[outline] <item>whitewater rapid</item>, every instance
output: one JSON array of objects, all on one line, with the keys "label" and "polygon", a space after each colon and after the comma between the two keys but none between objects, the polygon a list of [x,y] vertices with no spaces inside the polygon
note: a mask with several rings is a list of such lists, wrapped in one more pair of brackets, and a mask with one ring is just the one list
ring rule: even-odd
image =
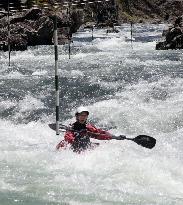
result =
[{"label": "whitewater rapid", "polygon": [[58,137],[47,125],[55,121],[54,59],[53,46],[43,46],[32,48],[23,52],[12,52],[10,68],[8,65],[8,53],[0,53],[0,164],[0,205],[14,205],[18,204],[27,205],[102,205],[183,205],[183,199],[183,106],[183,88],[182,51],[155,51],[155,42],[160,39],[162,31],[165,25],[134,25],[133,44],[130,40],[130,25],[125,24],[117,28],[121,32],[114,34],[107,34],[105,29],[94,30],[94,40],[91,42],[91,31],[81,31],[75,34],[71,46],[72,55],[69,61],[68,56],[68,46],[59,46],[60,122],[66,124],[74,121],[74,111],[77,106],[86,105],[90,111],[90,121],[99,127],[104,128],[117,135],[124,134],[131,138],[141,134],[146,134],[156,138],[157,143],[154,149],[149,150],[129,141],[100,141],[100,146],[94,150],[78,155],[69,150],[61,151],[56,151],[55,146],[63,137],[63,132]]}]

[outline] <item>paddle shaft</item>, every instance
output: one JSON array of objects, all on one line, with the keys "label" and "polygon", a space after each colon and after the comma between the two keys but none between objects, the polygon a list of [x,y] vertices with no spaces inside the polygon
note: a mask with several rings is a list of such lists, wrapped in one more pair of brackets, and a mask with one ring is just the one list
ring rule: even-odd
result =
[{"label": "paddle shaft", "polygon": [[[152,137],[145,135],[138,135],[137,137],[133,138],[129,138],[123,135],[116,136],[111,134],[106,131],[105,132],[104,134],[99,133],[95,133],[91,132],[86,129],[85,129],[78,131],[75,130],[70,127],[64,125],[60,125],[59,128],[64,130],[69,131],[80,134],[80,133],[84,133],[88,134],[89,137],[94,138],[98,138],[98,136],[105,136],[107,135],[112,138],[110,139],[120,140],[129,140],[134,142],[144,147],[151,149],[156,145],[156,139]],[[49,124],[50,128],[54,130],[56,129],[56,124]],[[111,138],[107,138],[109,139]]]},{"label": "paddle shaft", "polygon": [[134,138],[129,138],[125,137],[126,140],[129,140],[134,141]]}]

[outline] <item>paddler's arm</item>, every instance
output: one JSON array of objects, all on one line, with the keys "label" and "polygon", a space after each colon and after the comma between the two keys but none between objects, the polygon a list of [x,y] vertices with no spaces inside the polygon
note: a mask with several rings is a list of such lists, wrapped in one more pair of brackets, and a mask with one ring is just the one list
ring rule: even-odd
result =
[{"label": "paddler's arm", "polygon": [[75,139],[75,135],[74,132],[70,131],[66,131],[65,135],[64,136],[65,141],[69,143],[70,144],[72,144],[73,143]]},{"label": "paddler's arm", "polygon": [[64,140],[63,140],[59,143],[57,144],[56,148],[57,150],[61,148],[67,148],[65,147],[69,144],[72,144],[74,142],[75,136],[73,132],[71,131],[66,131],[65,135],[64,136]]},{"label": "paddler's arm", "polygon": [[94,126],[90,124],[88,125],[87,126],[87,133],[89,137],[94,138],[100,140],[109,140],[113,139],[112,134],[111,134],[108,132],[101,129],[99,129]]},{"label": "paddler's arm", "polygon": [[122,135],[117,136],[113,135],[106,131],[105,130],[105,134],[95,133],[88,131],[87,130],[87,134],[92,138],[94,138],[100,140],[109,140],[113,139],[118,140],[122,140],[126,139],[126,136]]},{"label": "paddler's arm", "polygon": [[100,140],[110,140],[113,138],[108,134],[95,133],[87,131],[88,136],[92,138],[94,138]]}]

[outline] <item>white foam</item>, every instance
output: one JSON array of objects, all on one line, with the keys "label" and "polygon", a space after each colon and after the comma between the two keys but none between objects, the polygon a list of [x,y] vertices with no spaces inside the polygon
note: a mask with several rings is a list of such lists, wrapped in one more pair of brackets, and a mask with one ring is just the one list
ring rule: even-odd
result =
[{"label": "white foam", "polygon": [[44,108],[44,103],[37,99],[29,95],[26,95],[24,99],[19,101],[18,110],[20,112],[25,112],[35,110],[42,108]]},{"label": "white foam", "polygon": [[2,100],[4,101],[0,101],[0,107],[1,111],[4,110],[11,108],[17,105],[17,102],[16,102],[9,100]]},{"label": "white foam", "polygon": [[13,79],[18,79],[22,77],[23,77],[23,73],[22,75],[21,73],[17,71],[13,71],[9,73],[6,77],[6,78]]},{"label": "white foam", "polygon": [[33,76],[43,76],[47,74],[47,71],[43,70],[39,70],[38,72],[38,70],[32,73]]},{"label": "white foam", "polygon": [[[134,204],[153,205],[183,205],[183,172],[182,159],[183,153],[182,148],[183,118],[182,105],[183,101],[182,88],[183,83],[182,78],[161,77],[147,81],[138,80],[127,85],[121,82],[103,80],[103,77],[110,76],[118,70],[122,64],[126,67],[138,65],[143,67],[145,71],[152,72],[149,68],[152,64],[152,69],[156,70],[158,66],[181,66],[180,61],[157,58],[154,49],[155,42],[144,43],[138,42],[133,42],[134,48],[133,52],[129,42],[125,42],[125,35],[119,38],[97,39],[87,45],[87,54],[82,51],[83,44],[77,44],[81,46],[80,53],[76,55],[68,62],[68,55],[62,53],[60,57],[62,66],[58,68],[63,77],[70,77],[78,79],[86,75],[90,77],[89,82],[97,84],[104,89],[117,89],[114,93],[99,99],[90,104],[90,98],[85,103],[90,111],[90,120],[95,122],[96,126],[108,128],[110,132],[116,135],[123,134],[129,137],[134,137],[140,134],[147,134],[157,139],[157,144],[152,150],[146,149],[131,141],[100,141],[100,146],[94,150],[77,155],[68,149],[61,151],[56,151],[55,146],[63,137],[63,133],[58,137],[47,125],[55,119],[54,114],[47,116],[43,113],[40,121],[16,124],[11,122],[19,117],[28,117],[37,110],[47,108],[42,100],[44,96],[36,96],[35,93],[25,95],[23,99],[16,101],[8,99],[0,103],[0,109],[5,110],[16,106],[12,117],[8,116],[12,121],[0,118],[0,192],[4,193],[8,199],[11,192],[19,199],[17,192],[22,193],[25,198],[23,203],[30,198],[40,201],[35,203],[59,203],[63,202],[71,204],[121,204],[130,205]],[[44,56],[42,47],[38,50],[33,50],[27,53],[18,53],[12,58],[14,63],[26,61],[33,76],[37,75],[41,77],[47,75],[54,62],[54,58],[50,61],[50,54]],[[125,30],[119,34],[124,34],[129,37],[129,26],[125,25]],[[97,30],[96,35],[104,37],[105,30]],[[20,74],[12,71],[12,78],[21,78]],[[71,118],[61,122],[65,124],[75,120]],[[46,88],[48,94],[52,90],[51,86]],[[175,56],[180,56],[180,52],[176,51]],[[163,52],[156,51],[161,56]],[[152,59],[147,58],[151,54]],[[129,57],[133,55],[134,59]],[[74,116],[73,107],[72,115]]]}]

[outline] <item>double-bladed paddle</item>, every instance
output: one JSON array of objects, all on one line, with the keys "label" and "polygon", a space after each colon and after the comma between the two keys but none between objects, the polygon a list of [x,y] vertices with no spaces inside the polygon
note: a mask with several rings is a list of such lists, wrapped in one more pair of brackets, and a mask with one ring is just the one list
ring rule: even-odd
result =
[{"label": "double-bladed paddle", "polygon": [[154,147],[156,143],[156,139],[152,137],[145,135],[138,135],[137,137],[133,138],[129,138],[123,135],[118,136],[114,136],[113,134],[112,139],[121,140],[129,140],[133,141],[139,145],[140,145],[146,148],[152,149]]},{"label": "double-bladed paddle", "polygon": [[[119,136],[112,135],[112,139],[121,140],[130,140],[146,148],[152,149],[156,144],[156,139],[152,137],[145,135],[138,135],[137,137],[133,138],[129,138],[123,135],[119,135]],[[98,135],[100,135],[100,133],[93,133],[86,130],[76,131],[71,128],[71,127],[60,124],[59,127],[60,130],[65,130],[77,132],[80,133],[78,132],[83,132],[84,131],[88,133],[89,135],[90,133],[90,137],[94,137]],[[56,124],[54,123],[50,124],[49,123],[49,127],[54,130],[56,130]]]}]

